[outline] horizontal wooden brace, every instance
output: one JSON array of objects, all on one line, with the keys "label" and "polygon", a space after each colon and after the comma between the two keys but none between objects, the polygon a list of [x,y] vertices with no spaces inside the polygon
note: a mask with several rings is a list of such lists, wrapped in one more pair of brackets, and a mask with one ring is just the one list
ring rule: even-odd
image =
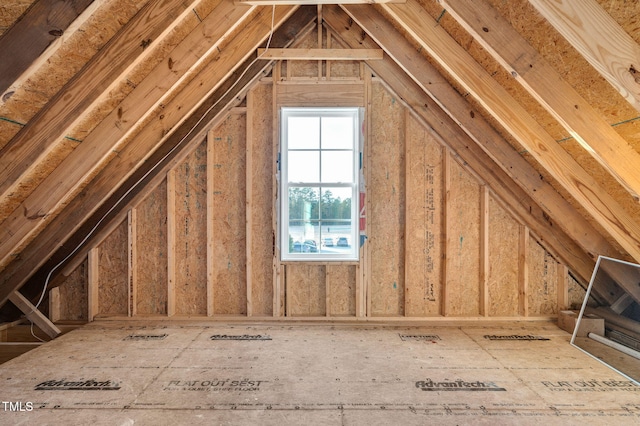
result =
[{"label": "horizontal wooden brace", "polygon": [[258,57],[261,59],[296,60],[378,60],[383,59],[383,53],[382,49],[314,49],[312,48],[306,49],[258,48]]},{"label": "horizontal wooden brace", "polygon": [[405,3],[407,0],[235,0],[235,5],[269,6],[267,5],[313,5],[336,4],[372,4],[395,3]]}]

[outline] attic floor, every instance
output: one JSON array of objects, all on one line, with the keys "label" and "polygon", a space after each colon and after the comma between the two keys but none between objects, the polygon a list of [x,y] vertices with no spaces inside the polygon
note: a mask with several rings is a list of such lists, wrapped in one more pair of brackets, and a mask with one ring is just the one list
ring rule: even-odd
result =
[{"label": "attic floor", "polygon": [[0,424],[88,424],[97,425],[154,424],[199,424],[422,425],[435,420],[440,424],[618,424],[638,424],[640,417],[640,387],[568,344],[570,335],[549,322],[401,326],[397,325],[165,322],[136,322],[104,321],[88,324],[0,366]]}]

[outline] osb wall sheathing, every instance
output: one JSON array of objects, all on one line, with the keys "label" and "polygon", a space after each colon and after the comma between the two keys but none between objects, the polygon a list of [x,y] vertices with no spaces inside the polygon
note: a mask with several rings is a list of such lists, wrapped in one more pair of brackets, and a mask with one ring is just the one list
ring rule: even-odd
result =
[{"label": "osb wall sheathing", "polygon": [[206,142],[202,142],[175,170],[175,245],[175,278],[176,315],[207,315],[207,299],[201,295],[206,295],[207,289],[207,276],[206,263],[200,260],[206,258],[207,246],[206,233],[200,230],[206,230],[207,208],[206,191],[207,161],[207,149]]},{"label": "osb wall sheathing", "polygon": [[245,194],[246,180],[245,173],[246,115],[233,113],[216,129],[210,133],[213,146],[213,221],[212,225],[214,246],[213,252],[214,314],[246,314],[247,299],[246,284],[246,257]]},{"label": "osb wall sheathing", "polygon": [[166,315],[167,310],[167,185],[166,179],[156,187],[136,209],[135,265],[136,272],[135,289],[135,313],[142,315]]},{"label": "osb wall sheathing", "polygon": [[[531,237],[525,250],[521,237],[524,227],[510,211],[458,157],[434,138],[430,132],[381,81],[363,79],[362,90],[367,91],[369,132],[366,139],[364,161],[367,189],[366,263],[346,264],[286,263],[279,270],[287,317],[356,317],[357,300],[366,300],[367,309],[361,315],[378,318],[419,317],[493,317],[552,316],[558,311],[558,267],[556,260]],[[277,211],[274,197],[274,126],[277,122],[273,106],[278,104],[272,82],[265,79],[252,87],[244,107],[233,109],[221,123],[209,132],[207,140],[197,147],[171,171],[171,179],[150,190],[145,200],[134,208],[135,246],[129,247],[126,221],[99,245],[99,316],[127,316],[128,256],[134,256],[135,284],[128,289],[135,292],[136,315],[167,316],[167,304],[174,300],[176,317],[273,316],[275,277],[273,222]],[[293,85],[306,75],[307,67],[304,63],[289,69]],[[172,255],[175,268],[175,284],[169,290],[167,264]],[[522,293],[521,255],[526,252],[527,288]],[[572,304],[581,297],[579,285],[570,283],[569,298]],[[340,85],[331,86],[330,78],[343,79],[346,75],[332,76],[322,82],[328,90],[339,91]],[[167,245],[168,226],[174,226],[174,246]],[[360,269],[368,265],[363,282],[358,284]],[[71,295],[60,303],[73,304],[75,295]],[[489,265],[483,282],[481,263]],[[482,255],[483,237],[489,250]],[[361,77],[361,67],[349,78]],[[489,233],[480,232],[484,222]],[[212,238],[208,253],[207,234]],[[484,293],[488,299],[483,307]]]}]

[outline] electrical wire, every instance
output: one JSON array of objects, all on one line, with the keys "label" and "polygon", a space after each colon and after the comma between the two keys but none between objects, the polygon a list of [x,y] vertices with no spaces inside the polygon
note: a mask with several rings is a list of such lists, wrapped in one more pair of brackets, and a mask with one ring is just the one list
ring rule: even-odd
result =
[{"label": "electrical wire", "polygon": [[[241,80],[252,66],[264,55],[269,48],[273,37],[275,22],[275,5],[272,6],[271,27],[270,32],[264,52],[256,57],[246,68],[235,81],[202,115],[198,120],[180,140],[118,199],[112,206],[98,221],[77,246],[65,257],[50,270],[45,280],[41,295],[37,303],[32,311],[28,315],[34,312],[38,309],[44,299],[52,274],[80,250],[80,249],[94,233],[102,223],[137,186],[153,172],[185,141],[202,122],[209,113],[231,92]],[[38,337],[33,333],[33,321],[31,321],[31,334],[39,340],[44,341]]]}]

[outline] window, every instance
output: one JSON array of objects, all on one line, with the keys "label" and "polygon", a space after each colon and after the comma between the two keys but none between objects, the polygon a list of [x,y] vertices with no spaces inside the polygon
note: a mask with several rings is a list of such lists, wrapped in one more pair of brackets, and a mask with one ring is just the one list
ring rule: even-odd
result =
[{"label": "window", "polygon": [[358,230],[358,179],[360,172],[360,116],[358,108],[282,108],[281,113],[281,185],[280,208],[281,252],[282,260],[357,260],[359,251]]}]

